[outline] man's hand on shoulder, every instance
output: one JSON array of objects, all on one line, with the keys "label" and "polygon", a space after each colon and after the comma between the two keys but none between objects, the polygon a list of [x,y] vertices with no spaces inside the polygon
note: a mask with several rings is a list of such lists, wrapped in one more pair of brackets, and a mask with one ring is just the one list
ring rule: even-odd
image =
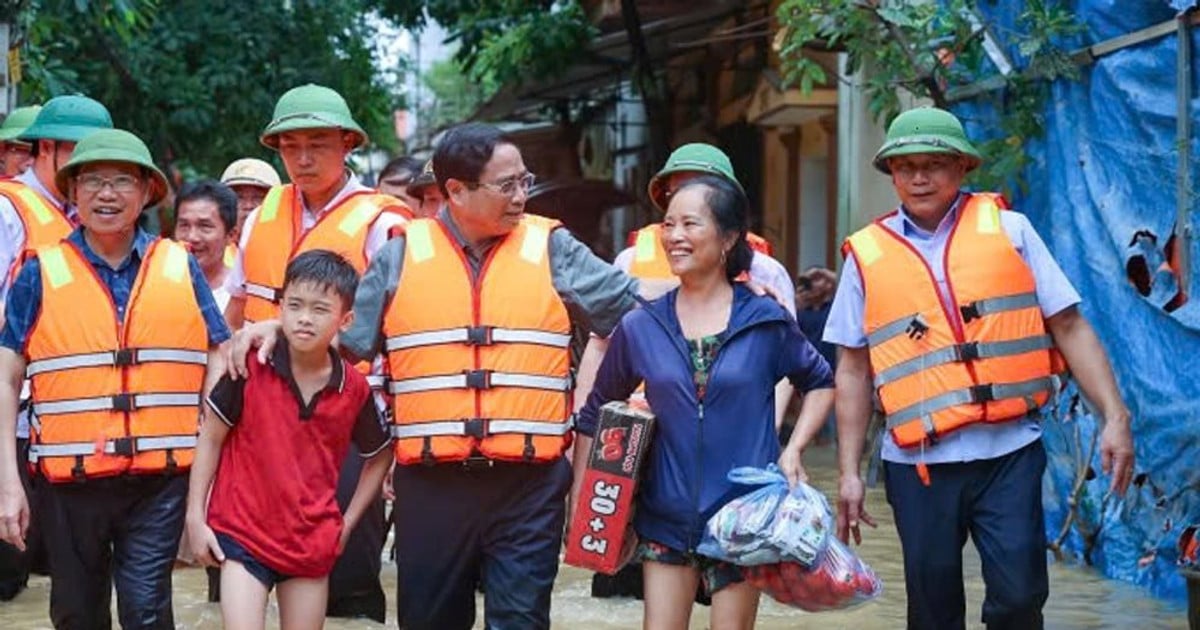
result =
[{"label": "man's hand on shoulder", "polygon": [[259,364],[265,364],[273,351],[281,326],[279,320],[268,320],[247,325],[235,332],[231,343],[226,344],[226,354],[224,358],[226,373],[231,379],[238,379],[246,377],[249,373],[247,365],[248,357],[253,349],[257,347],[256,358]]}]

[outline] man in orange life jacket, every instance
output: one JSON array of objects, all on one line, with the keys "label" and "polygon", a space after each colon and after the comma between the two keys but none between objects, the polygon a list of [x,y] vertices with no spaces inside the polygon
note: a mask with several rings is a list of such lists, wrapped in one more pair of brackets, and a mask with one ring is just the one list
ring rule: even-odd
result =
[{"label": "man in orange life jacket", "polygon": [[233,268],[238,249],[236,243],[240,242],[240,235],[244,224],[250,213],[261,205],[270,189],[282,184],[279,176],[273,166],[262,160],[254,158],[241,158],[229,164],[222,174],[220,181],[234,191],[237,197],[237,215],[235,225],[231,233],[234,240],[226,249],[225,258],[226,267]]},{"label": "man in orange life jacket", "polygon": [[[396,460],[394,475],[400,626],[412,630],[467,630],[475,623],[475,584],[484,586],[486,624],[488,628],[534,630],[549,628],[550,595],[557,571],[571,470],[563,455],[571,442],[573,356],[589,330],[608,336],[623,314],[634,306],[637,282],[596,257],[557,222],[523,212],[532,178],[516,145],[491,125],[469,124],[449,130],[433,154],[433,170],[447,201],[436,217],[414,220],[374,258],[355,295],[356,322],[341,338],[341,349],[359,357],[372,356],[383,346],[390,371]],[[275,332],[258,329],[239,337],[272,340]],[[234,366],[245,344],[234,344]]]},{"label": "man in orange life jacket", "polygon": [[[40,246],[55,244],[69,234],[77,220],[75,211],[55,184],[56,170],[70,159],[76,143],[93,130],[112,127],[110,115],[103,105],[87,97],[70,95],[51,99],[16,138],[29,143],[34,164],[13,179],[0,182],[0,316],[2,316],[4,299],[24,254]],[[29,569],[43,563],[39,519],[36,513],[29,533],[27,554],[18,554],[13,547],[0,543],[0,600],[14,594],[23,586]],[[24,460],[27,454],[29,431],[29,411],[26,407],[19,415],[17,428],[19,459]],[[27,473],[27,467],[21,466],[21,473]]]},{"label": "man in orange life jacket", "polygon": [[[278,318],[279,298],[286,266],[293,256],[311,249],[326,249],[342,254],[361,274],[389,237],[391,231],[411,216],[411,210],[401,201],[365,186],[344,165],[349,153],[367,142],[367,135],[354,120],[344,99],[332,89],[310,84],[291,89],[277,101],[273,118],[261,135],[262,144],[278,151],[292,183],[272,188],[259,208],[251,213],[243,225],[239,250],[226,284],[231,297],[225,313],[231,326]],[[380,497],[360,521],[330,576],[328,610],[332,616],[367,616],[383,623],[386,601],[379,578],[381,552],[386,538],[383,501]],[[356,452],[347,454],[337,497],[344,508],[352,495],[364,461]],[[382,387],[382,376],[367,377],[377,387]]]},{"label": "man in orange life jacket", "polygon": [[82,226],[58,243],[40,247],[21,269],[10,291],[5,323],[0,335],[0,538],[21,548],[25,543],[29,512],[13,449],[17,396],[23,376],[30,375],[34,416],[29,462],[36,467],[39,507],[51,516],[43,522],[51,577],[50,616],[55,628],[110,628],[110,593],[115,583],[122,628],[173,628],[170,576],[182,530],[187,476],[195,448],[200,396],[206,381],[206,365],[230,334],[195,259],[177,242],[151,237],[135,225],[144,207],[161,201],[168,183],[141,141],[128,132],[112,129],[95,131],[79,142],[72,157],[58,172],[55,186],[77,205]]},{"label": "man in orange life jacket", "polygon": [[1057,394],[1061,357],[1104,423],[1100,442],[1103,470],[1112,475],[1110,491],[1121,495],[1132,479],[1134,458],[1129,412],[1122,401],[1103,347],[1078,308],[1080,298],[1024,215],[1008,210],[999,195],[960,191],[964,176],[982,162],[956,117],[940,108],[918,108],[898,115],[874,161],[875,168],[891,176],[901,207],[847,238],[846,259],[823,339],[840,347],[836,377],[840,482],[837,524],[839,538],[860,540],[859,521],[875,526],[864,508],[860,464],[874,397],[887,424],[882,453],[887,494],[903,549],[910,630],[964,628],[962,549],[969,533],[979,552],[987,590],[981,616],[988,628],[1039,629],[1048,588],[1041,486],[1047,457],[1040,440],[1039,409]]}]

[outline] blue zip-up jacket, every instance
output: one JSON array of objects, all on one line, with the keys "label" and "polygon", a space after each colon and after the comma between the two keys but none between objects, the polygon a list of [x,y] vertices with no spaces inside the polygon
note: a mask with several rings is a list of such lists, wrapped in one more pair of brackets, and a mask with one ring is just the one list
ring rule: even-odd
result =
[{"label": "blue zip-up jacket", "polygon": [[688,347],[675,310],[678,289],[626,314],[610,339],[609,348],[597,374],[594,389],[579,416],[577,429],[584,435],[594,435],[600,406],[610,401],[626,399],[644,380],[647,400],[658,421],[638,494],[634,527],[642,539],[655,541],[677,550],[695,551],[708,519],[727,502],[753,489],[729,483],[725,475],[737,466],[764,466],[778,460],[780,449],[774,422],[774,385],[787,376],[800,392],[833,387],[832,371],[785,310],[772,299],[758,296],[736,283],[729,324],[710,369],[704,400],[698,399]]}]

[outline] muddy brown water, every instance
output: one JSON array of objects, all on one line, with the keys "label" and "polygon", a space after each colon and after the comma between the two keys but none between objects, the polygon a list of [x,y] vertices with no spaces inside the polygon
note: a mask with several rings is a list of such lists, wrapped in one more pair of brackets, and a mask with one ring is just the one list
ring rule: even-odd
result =
[{"label": "muddy brown water", "polygon": [[[1184,607],[1152,598],[1135,586],[1106,579],[1091,569],[1068,564],[1050,563],[1051,594],[1045,609],[1047,629],[1187,630]],[[763,630],[804,628],[870,630],[904,628],[905,599],[900,551],[893,523],[881,487],[869,491],[867,509],[881,521],[877,530],[866,529],[860,552],[885,583],[882,597],[852,610],[813,614],[785,607],[764,596],[756,627]],[[554,592],[552,615],[554,628],[592,630],[640,629],[642,604],[634,600],[594,599],[590,597],[590,573],[563,565]],[[177,627],[187,629],[221,628],[218,606],[205,602],[206,582],[203,570],[182,568],[174,573],[174,602]],[[12,602],[0,603],[0,630],[38,630],[51,627],[47,617],[49,584],[45,577],[32,578],[29,588]],[[978,618],[983,596],[978,557],[969,543],[964,551],[968,628],[983,628]],[[814,449],[806,461],[813,484],[830,495],[837,487],[832,449]],[[384,626],[370,622],[329,619],[325,626],[331,630],[396,628],[394,619]],[[388,617],[394,615],[395,565],[384,563],[383,582],[389,597]],[[707,629],[708,609],[697,605],[693,613],[691,629]],[[272,602],[268,627],[278,628],[278,619]],[[477,628],[482,628],[482,603],[480,599]]]}]

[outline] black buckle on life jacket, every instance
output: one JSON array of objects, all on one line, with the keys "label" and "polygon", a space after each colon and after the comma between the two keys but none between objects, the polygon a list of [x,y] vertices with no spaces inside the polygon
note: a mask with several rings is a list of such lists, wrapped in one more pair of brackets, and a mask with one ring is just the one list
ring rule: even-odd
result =
[{"label": "black buckle on life jacket", "polygon": [[71,472],[73,480],[77,483],[81,483],[87,480],[86,472],[84,466],[84,457],[78,454],[75,458],[75,462]]},{"label": "black buckle on life jacket", "polygon": [[432,466],[437,463],[432,450],[432,438],[429,436],[424,436],[422,445],[421,458],[422,464],[426,466]]},{"label": "black buckle on life jacket", "polygon": [[536,450],[535,448],[532,434],[525,434],[524,441],[523,458],[525,462],[532,462],[536,454]]},{"label": "black buckle on life jacket", "polygon": [[113,447],[113,454],[118,456],[127,457],[133,457],[136,453],[136,447],[135,438],[131,437],[122,437],[111,440]]},{"label": "black buckle on life jacket", "polygon": [[464,372],[466,379],[466,387],[473,389],[490,389],[491,385],[490,376],[491,370],[470,370]]},{"label": "black buckle on life jacket", "polygon": [[977,342],[968,342],[966,343],[955,345],[957,358],[959,362],[970,361],[975,361],[980,358],[979,343]]},{"label": "black buckle on life jacket", "polygon": [[171,476],[175,475],[178,471],[178,464],[174,457],[174,453],[173,449],[167,449],[165,452],[165,462],[164,475]]},{"label": "black buckle on life jacket", "polygon": [[960,313],[964,324],[969,323],[975,319],[979,318],[982,316],[979,312],[977,306],[977,302],[973,302],[959,307]]},{"label": "black buckle on life jacket", "polygon": [[136,362],[136,355],[134,350],[129,348],[122,348],[114,352],[114,365],[117,367],[126,367],[134,365]]},{"label": "black buckle on life jacket", "polygon": [[918,313],[913,317],[905,331],[905,332],[912,340],[921,340],[930,329],[928,324],[924,319],[922,315]]},{"label": "black buckle on life jacket", "polygon": [[496,462],[492,459],[482,455],[472,455],[462,460],[462,467],[469,472],[473,472],[485,470],[493,468]]},{"label": "black buckle on life jacket", "polygon": [[971,395],[973,403],[981,403],[990,402],[996,400],[992,386],[988,384],[970,386]]},{"label": "black buckle on life jacket", "polygon": [[464,419],[464,435],[480,439],[485,438],[487,434],[486,427],[486,420],[479,418]]},{"label": "black buckle on life jacket", "polygon": [[133,396],[129,392],[112,396],[113,411],[128,412],[132,412],[135,408]]},{"label": "black buckle on life jacket", "polygon": [[467,328],[467,345],[480,346],[493,345],[492,334],[493,327],[489,326],[477,326]]}]

